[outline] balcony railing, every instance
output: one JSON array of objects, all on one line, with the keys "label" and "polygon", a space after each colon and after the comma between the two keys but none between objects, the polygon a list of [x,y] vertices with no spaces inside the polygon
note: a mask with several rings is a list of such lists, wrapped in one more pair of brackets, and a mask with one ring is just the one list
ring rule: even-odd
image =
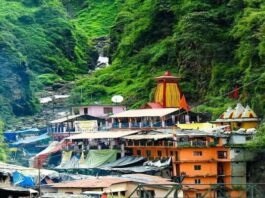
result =
[{"label": "balcony railing", "polygon": [[204,147],[213,146],[213,144],[210,145],[210,143],[206,141],[182,141],[178,142],[172,141],[154,141],[156,142],[151,141],[147,141],[143,140],[139,141],[134,140],[136,141],[129,141],[127,144],[127,146],[147,146],[170,147]]}]

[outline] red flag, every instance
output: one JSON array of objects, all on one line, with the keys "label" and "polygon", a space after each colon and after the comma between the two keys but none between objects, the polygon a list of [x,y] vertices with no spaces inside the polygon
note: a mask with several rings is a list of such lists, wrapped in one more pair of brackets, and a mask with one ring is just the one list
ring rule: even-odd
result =
[{"label": "red flag", "polygon": [[230,98],[237,99],[239,98],[239,89],[237,85],[236,85],[233,91],[230,96]]}]

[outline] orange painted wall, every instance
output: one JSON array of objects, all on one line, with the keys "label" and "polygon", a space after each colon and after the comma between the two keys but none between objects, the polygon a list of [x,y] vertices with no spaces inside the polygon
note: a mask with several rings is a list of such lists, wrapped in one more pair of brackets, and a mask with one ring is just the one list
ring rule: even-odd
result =
[{"label": "orange painted wall", "polygon": [[[188,177],[184,178],[184,179],[182,183],[185,184],[194,184],[194,185],[190,186],[195,188],[196,186],[196,189],[204,189],[209,187],[211,186],[207,184],[216,184],[217,182],[217,181],[216,177],[195,177],[193,178]],[[195,185],[195,181],[195,179],[200,179],[201,183],[202,184],[206,184],[204,185]]]},{"label": "orange painted wall", "polygon": [[[195,184],[195,179],[200,179],[202,184],[217,184],[217,170],[218,162],[223,164],[224,168],[224,175],[225,173],[224,182],[227,183],[231,183],[231,169],[230,156],[229,148],[224,148],[220,146],[215,147],[197,148],[175,147],[141,146],[133,147],[133,155],[137,157],[137,150],[141,150],[141,155],[147,158],[146,152],[147,150],[151,151],[151,155],[152,159],[159,157],[158,155],[158,151],[162,151],[162,157],[169,157],[172,152],[174,153],[177,152],[176,166],[179,170],[176,171],[177,175],[183,172],[187,173],[185,178],[184,176],[183,184]],[[191,187],[196,189],[197,192],[192,191],[186,192],[187,197],[196,197],[196,192],[204,193],[208,190],[203,190],[210,187],[210,185],[195,185]],[[227,151],[227,159],[218,159],[218,151]],[[194,156],[194,151],[201,151],[203,156]],[[194,165],[201,165],[201,170],[194,170]],[[211,197],[216,192],[211,192],[205,197]]]},{"label": "orange painted wall", "polygon": [[196,198],[196,193],[201,193],[201,195],[205,195],[203,194],[206,193],[206,191],[207,193],[205,197],[206,198],[214,198],[216,194],[216,192],[207,192],[207,191],[208,190],[196,190],[196,192],[194,191],[187,191],[185,192],[184,190],[184,198]]},{"label": "orange painted wall", "polygon": [[[216,162],[208,163],[202,162],[198,162],[196,163],[184,163],[180,164],[180,172],[186,172],[186,175],[189,176],[197,176],[208,175],[210,176],[215,175],[216,177],[217,173],[217,164]],[[201,166],[201,170],[195,170],[194,167],[195,165],[199,165]]]},{"label": "orange painted wall", "polygon": [[[183,148],[179,149],[179,159],[180,161],[191,160],[216,160],[218,159],[217,155],[218,156],[217,152],[220,151],[227,151],[227,159],[230,159],[229,152],[228,153],[229,149],[228,148],[216,147],[210,147],[206,148]],[[202,156],[195,156],[193,155],[193,151],[202,151]]]}]

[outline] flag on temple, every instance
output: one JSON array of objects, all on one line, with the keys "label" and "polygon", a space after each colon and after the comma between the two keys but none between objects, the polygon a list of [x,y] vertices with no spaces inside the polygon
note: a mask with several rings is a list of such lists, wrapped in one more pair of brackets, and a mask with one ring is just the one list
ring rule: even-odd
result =
[{"label": "flag on temple", "polygon": [[190,111],[190,108],[188,104],[184,95],[184,93],[181,98],[179,108],[184,109],[187,111]]}]

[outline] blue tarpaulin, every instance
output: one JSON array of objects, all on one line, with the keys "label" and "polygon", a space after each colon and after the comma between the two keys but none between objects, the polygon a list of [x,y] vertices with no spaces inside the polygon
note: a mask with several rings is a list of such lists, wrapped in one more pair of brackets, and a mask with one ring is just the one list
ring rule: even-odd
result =
[{"label": "blue tarpaulin", "polygon": [[13,132],[4,132],[4,138],[6,142],[13,142],[17,140],[17,134]]},{"label": "blue tarpaulin", "polygon": [[32,178],[28,176],[25,176],[17,171],[12,174],[13,184],[16,185],[23,187],[34,187],[34,182]]},{"label": "blue tarpaulin", "polygon": [[24,130],[16,131],[8,131],[4,132],[4,137],[6,142],[12,142],[17,141],[17,135],[35,134],[40,132],[40,130],[36,128],[33,128]]},{"label": "blue tarpaulin", "polygon": [[19,141],[14,143],[10,144],[10,147],[17,147],[21,145],[30,144],[45,140],[48,139],[46,140],[50,139],[50,135],[49,137],[48,133],[45,133],[45,134],[38,136],[25,139]]}]

